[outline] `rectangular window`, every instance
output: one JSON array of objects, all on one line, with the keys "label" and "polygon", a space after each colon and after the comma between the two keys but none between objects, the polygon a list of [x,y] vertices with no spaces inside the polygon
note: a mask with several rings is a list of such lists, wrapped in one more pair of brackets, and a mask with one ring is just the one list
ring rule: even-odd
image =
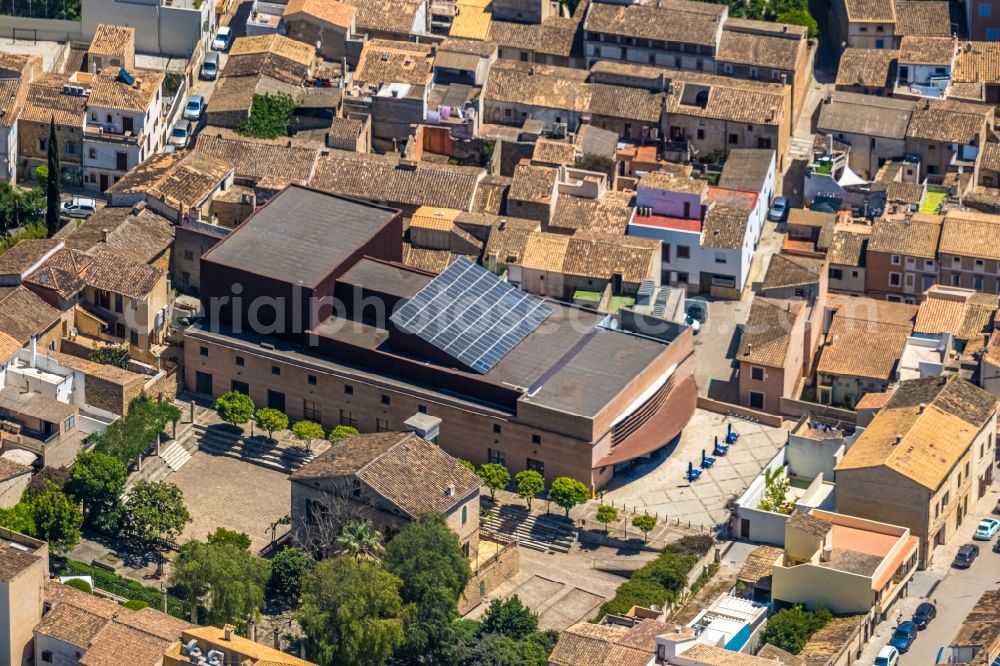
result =
[{"label": "rectangular window", "polygon": [[239,367],[245,367],[245,358],[241,356],[236,356],[235,359],[235,365]]},{"label": "rectangular window", "polygon": [[121,171],[128,171],[128,158],[127,153],[121,152],[116,152],[116,170]]},{"label": "rectangular window", "polygon": [[751,378],[756,381],[763,381],[765,372],[763,367],[751,367]]},{"label": "rectangular window", "polygon": [[75,416],[70,416],[64,420],[63,427],[63,432],[69,432],[74,428],[75,424]]},{"label": "rectangular window", "polygon": [[676,249],[676,255],[678,259],[690,259],[690,247],[683,245],[678,245]]},{"label": "rectangular window", "polygon": [[41,660],[46,663],[53,663],[53,654],[51,650],[43,650],[41,654]]},{"label": "rectangular window", "polygon": [[386,395],[382,395],[381,398],[381,404],[386,405],[390,405],[391,401],[390,396]]},{"label": "rectangular window", "polygon": [[197,393],[208,395],[214,395],[213,384],[213,378],[212,374],[199,371],[196,371],[196,385],[195,389]]},{"label": "rectangular window", "polygon": [[889,284],[892,286],[900,286],[901,282],[901,274],[893,272],[889,274]]},{"label": "rectangular window", "polygon": [[281,368],[278,366],[272,366],[271,369],[271,374],[274,376],[280,376],[281,374]]},{"label": "rectangular window", "polygon": [[536,471],[544,477],[544,462],[531,458],[527,458],[526,463],[526,469]]},{"label": "rectangular window", "polygon": [[765,397],[764,393],[756,391],[749,391],[749,406],[753,409],[763,410],[765,406]]},{"label": "rectangular window", "polygon": [[114,311],[118,313],[123,313],[123,295],[115,293],[114,296]]},{"label": "rectangular window", "polygon": [[979,6],[979,16],[984,17],[990,17],[992,8],[990,3],[980,3]]},{"label": "rectangular window", "polygon": [[893,254],[892,256],[891,254],[891,264],[894,265],[900,265],[901,261],[901,257],[897,254]]},{"label": "rectangular window", "polygon": [[376,432],[386,432],[391,430],[388,419],[376,418]]},{"label": "rectangular window", "polygon": [[727,264],[727,258],[725,253],[717,252],[715,255],[715,263],[720,264]]},{"label": "rectangular window", "polygon": [[541,444],[541,436],[537,434],[533,434],[531,439],[533,444]]},{"label": "rectangular window", "polygon": [[208,348],[204,346],[201,346],[199,350],[199,354],[203,357],[207,357],[209,354]]},{"label": "rectangular window", "polygon": [[502,430],[501,425],[499,424],[493,424],[493,433],[496,434],[501,434]]},{"label": "rectangular window", "polygon": [[418,413],[426,414],[427,412],[427,407],[423,405],[418,405],[417,409]]},{"label": "rectangular window", "polygon": [[322,416],[320,407],[318,402],[306,399],[303,402],[303,417],[304,419],[320,423],[322,422]]},{"label": "rectangular window", "polygon": [[231,382],[231,390],[241,393],[245,395],[249,395],[250,391],[249,384],[245,382],[233,379]]},{"label": "rectangular window", "polygon": [[730,145],[738,145],[739,141],[739,138],[737,134],[733,133],[732,132],[729,136],[728,141]]},{"label": "rectangular window", "polygon": [[841,280],[843,277],[843,273],[841,269],[837,268],[829,268],[829,278],[835,280]]},{"label": "rectangular window", "polygon": [[344,388],[344,394],[347,395],[353,395],[354,393],[354,389],[352,385],[346,385],[345,383]]},{"label": "rectangular window", "polygon": [[129,334],[130,338],[130,344],[133,346],[139,346],[139,336],[138,331],[130,330]]},{"label": "rectangular window", "polygon": [[267,393],[267,406],[272,409],[285,413],[286,402],[284,393],[269,389]]},{"label": "rectangular window", "polygon": [[358,424],[357,420],[355,419],[350,411],[346,411],[342,409],[339,412],[340,418],[339,420],[341,425],[349,426],[357,428]]},{"label": "rectangular window", "polygon": [[502,450],[490,448],[488,448],[488,462],[493,463],[504,465],[506,461],[505,454]]},{"label": "rectangular window", "polygon": [[317,377],[311,374],[307,376],[307,381],[308,385],[317,385]]}]

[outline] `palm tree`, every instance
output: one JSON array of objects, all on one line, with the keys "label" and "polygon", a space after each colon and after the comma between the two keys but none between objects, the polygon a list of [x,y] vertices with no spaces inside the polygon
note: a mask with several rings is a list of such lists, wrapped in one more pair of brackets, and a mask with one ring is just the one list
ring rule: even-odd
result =
[{"label": "palm tree", "polygon": [[359,561],[378,561],[382,556],[384,549],[382,541],[382,534],[371,526],[367,520],[354,520],[347,524],[335,541],[338,553],[348,555]]}]

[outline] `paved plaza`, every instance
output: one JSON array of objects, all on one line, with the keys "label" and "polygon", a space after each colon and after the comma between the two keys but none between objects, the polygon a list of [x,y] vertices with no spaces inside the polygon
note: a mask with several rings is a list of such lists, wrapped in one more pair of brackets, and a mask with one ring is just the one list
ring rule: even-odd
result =
[{"label": "paved plaza", "polygon": [[[690,521],[692,527],[703,526],[707,529],[728,520],[727,501],[741,495],[765,465],[787,441],[787,431],[698,409],[676,444],[616,475],[603,497],[604,502],[626,507],[630,513],[634,506],[637,512],[646,511],[672,523],[678,522],[685,528]],[[711,456],[715,436],[724,437],[728,423],[732,423],[733,427],[741,436],[738,443],[730,447],[728,456],[717,457],[713,467],[705,470],[699,480],[689,484],[684,475],[690,461],[697,467],[700,462],[703,448]]]},{"label": "paved plaza", "polygon": [[[177,485],[183,491],[184,501],[193,519],[177,542],[182,543],[192,538],[203,540],[220,525],[249,535],[252,541],[252,550],[256,552],[268,545],[271,539],[271,524],[289,513],[291,496],[290,483],[286,474],[225,456],[216,456],[199,450],[181,469],[171,475],[167,480]],[[289,528],[281,524],[276,532],[279,537]]]}]

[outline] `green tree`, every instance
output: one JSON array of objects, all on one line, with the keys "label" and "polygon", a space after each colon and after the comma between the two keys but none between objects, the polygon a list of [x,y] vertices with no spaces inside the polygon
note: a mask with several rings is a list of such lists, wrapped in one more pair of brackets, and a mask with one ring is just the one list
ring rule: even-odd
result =
[{"label": "green tree", "polygon": [[80,453],[70,471],[66,491],[72,498],[83,505],[87,524],[108,527],[117,519],[121,506],[121,496],[127,480],[127,470],[125,465],[115,457],[96,451]]},{"label": "green tree", "polygon": [[265,139],[272,139],[289,135],[293,124],[292,115],[296,106],[296,102],[290,95],[282,93],[274,94],[254,94],[252,99],[249,117],[235,128],[236,133],[246,136]]},{"label": "green tree", "polygon": [[404,601],[414,606],[407,626],[405,642],[399,649],[400,656],[412,663],[447,664],[457,660],[460,637],[456,623],[458,616],[457,601],[469,580],[471,572],[457,535],[449,528],[444,515],[437,513],[424,513],[399,533],[386,547],[385,568],[402,580],[401,594]]},{"label": "green tree", "polygon": [[91,361],[102,364],[109,365],[124,369],[128,369],[130,362],[130,358],[128,346],[124,344],[119,345],[110,345],[97,347],[90,353],[88,357]]},{"label": "green tree", "polygon": [[326,435],[325,431],[322,425],[313,421],[307,420],[301,420],[292,425],[292,432],[298,439],[307,442],[316,439],[324,439]]},{"label": "green tree", "polygon": [[47,166],[49,176],[46,181],[46,226],[49,237],[53,237],[60,227],[61,199],[61,171],[59,157],[59,148],[53,115],[50,120],[50,130],[47,149]]},{"label": "green tree", "polygon": [[480,634],[500,634],[519,641],[538,630],[538,616],[523,604],[517,594],[505,600],[493,600],[482,618]]},{"label": "green tree", "polygon": [[158,556],[161,548],[160,540],[174,541],[191,519],[190,515],[183,501],[183,494],[176,485],[166,482],[151,482],[141,478],[132,488],[124,504],[123,513],[125,532],[153,552]]},{"label": "green tree", "polygon": [[832,614],[827,609],[820,607],[811,612],[798,605],[791,608],[779,611],[770,618],[761,635],[761,641],[775,646],[793,654],[798,654],[814,633],[826,625],[832,618]]},{"label": "green tree", "polygon": [[35,526],[33,537],[49,542],[49,550],[57,555],[71,550],[80,542],[83,515],[78,505],[58,488],[50,485],[46,490],[30,499]]},{"label": "green tree", "polygon": [[784,467],[778,467],[770,470],[765,470],[765,487],[759,505],[760,510],[790,515],[794,509],[794,504],[788,501],[789,483]]},{"label": "green tree", "polygon": [[33,506],[31,502],[25,501],[23,497],[19,502],[12,507],[8,508],[0,508],[0,526],[32,537],[36,536],[36,530]]},{"label": "green tree", "polygon": [[545,486],[544,479],[540,473],[534,470],[525,470],[518,473],[515,477],[518,495],[525,500],[530,511],[533,498],[545,490]]},{"label": "green tree", "polygon": [[130,402],[127,414],[113,423],[98,437],[94,449],[112,456],[128,465],[147,451],[150,445],[163,430],[168,422],[175,422],[181,418],[180,410],[172,402],[152,400],[144,392]]},{"label": "green tree", "polygon": [[471,461],[463,459],[457,459],[457,462],[471,472],[475,474],[476,472],[475,467]]},{"label": "green tree", "polygon": [[605,525],[605,532],[607,535],[608,529],[608,524],[617,520],[618,518],[618,511],[614,506],[608,505],[600,505],[597,510],[596,516],[597,520]]},{"label": "green tree", "polygon": [[170,583],[185,592],[194,605],[200,601],[207,609],[208,623],[216,625],[241,622],[249,617],[257,618],[265,600],[264,592],[270,577],[272,563],[249,552],[249,539],[246,535],[228,530],[221,530],[209,536],[207,542],[191,540],[183,546],[174,563]]},{"label": "green tree", "polygon": [[565,509],[567,519],[569,516],[569,512],[574,506],[585,503],[591,497],[591,493],[587,486],[578,480],[568,477],[558,477],[552,481],[549,491],[549,498],[561,507]]},{"label": "green tree", "polygon": [[335,540],[335,544],[339,553],[360,561],[378,561],[384,552],[384,547],[382,541],[382,534],[377,530],[366,520],[352,520],[344,526],[341,533]]},{"label": "green tree", "polygon": [[478,475],[489,490],[491,494],[491,498],[495,498],[495,494],[496,490],[505,489],[510,482],[511,477],[509,472],[505,466],[499,463],[488,463],[483,465],[479,468]]},{"label": "green tree", "polygon": [[272,439],[273,431],[287,429],[289,421],[288,416],[279,410],[271,408],[263,408],[256,411],[254,418],[256,425],[268,433],[268,440]]},{"label": "green tree", "polygon": [[631,523],[633,526],[642,531],[644,536],[644,542],[648,541],[648,533],[654,529],[657,523],[656,517],[648,514],[633,516]]},{"label": "green tree", "polygon": [[295,547],[288,547],[277,554],[272,560],[269,587],[275,592],[293,599],[299,599],[303,577],[315,568],[316,562],[305,550]]},{"label": "green tree", "polygon": [[254,416],[255,406],[251,398],[247,395],[235,390],[231,390],[217,398],[214,408],[222,420],[234,426],[239,427],[246,423]]},{"label": "green tree", "polygon": [[[45,212],[45,195],[40,188],[27,189],[15,186],[6,181],[0,181],[0,231],[7,231],[17,229],[23,226],[34,224],[43,219]],[[40,224],[41,230],[40,238],[47,236],[47,230]],[[12,241],[13,237],[8,237],[8,242]]]},{"label": "green tree", "polygon": [[797,9],[791,9],[778,14],[776,18],[777,22],[795,25],[803,26],[807,28],[809,38],[816,38],[819,34],[819,28],[816,19],[810,14],[806,8],[799,8]]},{"label": "green tree", "polygon": [[88,594],[93,594],[93,589],[92,585],[82,578],[74,578],[67,581],[65,584]]},{"label": "green tree", "polygon": [[302,580],[302,605],[296,616],[305,634],[309,656],[323,666],[382,666],[404,639],[403,606],[400,594],[401,580],[372,562],[360,562],[343,556],[322,561]]},{"label": "green tree", "polygon": [[330,432],[327,439],[331,442],[336,442],[341,439],[359,434],[359,432],[357,428],[351,426],[341,425],[336,425]]}]

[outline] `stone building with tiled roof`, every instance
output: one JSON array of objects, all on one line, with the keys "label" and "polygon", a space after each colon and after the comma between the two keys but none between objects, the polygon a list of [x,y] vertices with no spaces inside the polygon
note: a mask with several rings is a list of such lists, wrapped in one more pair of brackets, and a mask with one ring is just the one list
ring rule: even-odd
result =
[{"label": "stone building with tiled roof", "polygon": [[835,85],[837,90],[868,95],[885,96],[891,91],[896,79],[896,62],[899,50],[891,49],[859,48],[847,48],[841,55]]},{"label": "stone building with tiled roof", "polygon": [[942,217],[935,215],[917,213],[910,215],[881,217],[873,223],[867,250],[866,283],[865,288],[867,293],[874,298],[887,298],[898,301],[918,302],[923,292],[938,280],[938,246],[942,230]]},{"label": "stone building with tiled roof", "polygon": [[867,253],[872,228],[868,225],[860,224],[842,224],[834,227],[827,253],[830,291],[855,295],[863,295],[866,289]]},{"label": "stone building with tiled roof", "polygon": [[47,164],[47,150],[51,120],[55,122],[57,140],[61,149],[60,164],[64,178],[72,182],[82,179],[83,159],[83,130],[87,97],[67,92],[64,88],[71,80],[66,74],[51,73],[42,75],[28,84],[24,105],[18,118],[17,147],[19,176],[33,178],[35,168]]},{"label": "stone building with tiled roof", "polygon": [[960,378],[943,376],[901,382],[892,396],[836,466],[837,484],[836,505],[839,512],[906,527],[920,540],[919,552],[920,566],[925,567],[932,561],[934,547],[950,540],[965,517],[965,507],[974,505],[988,490],[993,479],[997,417],[997,403],[995,397]]},{"label": "stone building with tiled roof", "polygon": [[985,143],[993,128],[993,107],[985,104],[977,104],[948,100],[932,100],[919,103],[914,111],[906,132],[906,153],[921,155],[921,178],[928,174],[943,174],[963,166],[970,171],[974,165],[979,149]]},{"label": "stone building with tiled roof", "polygon": [[101,23],[97,27],[87,51],[87,71],[94,75],[108,68],[124,68],[129,71],[135,70],[135,29],[130,26]]},{"label": "stone building with tiled roof", "polygon": [[305,44],[321,44],[318,54],[327,60],[338,61],[347,55],[347,39],[352,39],[358,8],[350,4],[336,0],[289,0],[282,17],[282,23],[285,27],[288,37]]},{"label": "stone building with tiled roof", "polygon": [[943,284],[996,294],[1000,281],[997,272],[1000,260],[1000,220],[997,216],[970,210],[950,210],[944,217],[938,249],[939,274],[938,281]]},{"label": "stone building with tiled roof", "polygon": [[234,170],[231,165],[202,153],[177,152],[154,155],[124,176],[108,190],[110,206],[133,206],[140,202],[170,219],[177,219],[180,215],[193,220],[211,220],[211,204],[214,196],[232,186],[234,181]]},{"label": "stone building with tiled roof", "polygon": [[984,347],[994,325],[994,319],[1000,303],[997,295],[978,292],[957,287],[935,285],[923,293],[924,299],[919,308],[914,326],[914,334],[923,337],[939,337],[946,333],[952,337],[955,350],[961,351],[975,352]]}]

